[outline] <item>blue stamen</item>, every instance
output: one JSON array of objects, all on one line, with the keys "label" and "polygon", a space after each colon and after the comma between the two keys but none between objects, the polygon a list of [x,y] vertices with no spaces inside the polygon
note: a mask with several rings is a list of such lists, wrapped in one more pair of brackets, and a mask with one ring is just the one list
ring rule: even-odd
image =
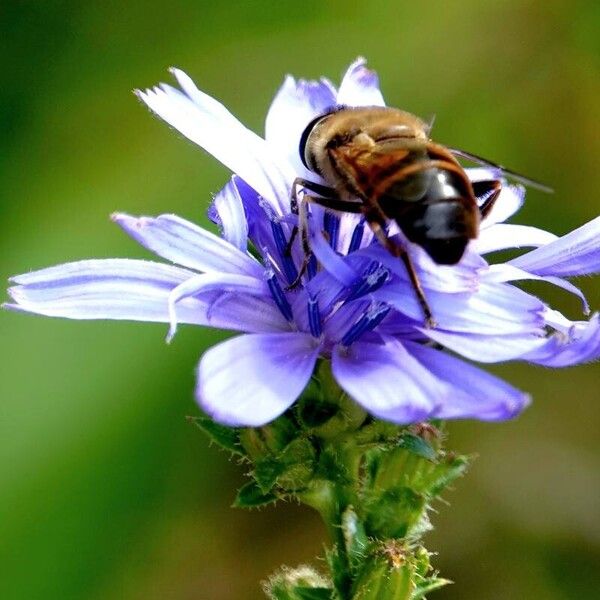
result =
[{"label": "blue stamen", "polygon": [[311,254],[307,267],[307,272],[308,278],[309,280],[313,278],[317,273],[317,264],[318,266],[317,260],[314,254]]},{"label": "blue stamen", "polygon": [[370,305],[366,312],[353,324],[343,337],[341,342],[343,346],[349,346],[364,334],[376,328],[387,315],[390,311],[390,307],[384,303],[377,303]]},{"label": "blue stamen", "polygon": [[268,287],[275,302],[280,311],[286,320],[293,321],[293,315],[291,307],[277,279],[275,274],[271,272],[271,273],[267,280]]},{"label": "blue stamen", "polygon": [[339,217],[329,212],[324,212],[324,228],[329,240],[329,245],[335,250],[337,247],[338,238],[340,222]]},{"label": "blue stamen", "polygon": [[358,225],[354,228],[348,250],[348,254],[357,250],[360,249],[362,241],[364,230],[364,219],[361,219]]},{"label": "blue stamen", "polygon": [[272,220],[271,225],[274,240],[282,260],[282,266],[287,280],[289,284],[293,283],[296,279],[298,275],[297,269],[290,254],[286,252],[287,242],[282,226],[278,221]]},{"label": "blue stamen", "polygon": [[310,330],[313,337],[318,338],[322,335],[322,324],[320,312],[317,298],[309,297],[307,308],[308,308],[308,318]]},{"label": "blue stamen", "polygon": [[351,289],[346,301],[350,301],[372,292],[380,288],[389,278],[389,270],[376,261],[372,261],[368,266],[364,274]]}]

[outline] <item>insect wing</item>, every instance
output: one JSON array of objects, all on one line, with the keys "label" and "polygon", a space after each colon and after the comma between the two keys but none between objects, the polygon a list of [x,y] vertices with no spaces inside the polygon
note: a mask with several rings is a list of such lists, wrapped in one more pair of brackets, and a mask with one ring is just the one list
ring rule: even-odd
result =
[{"label": "insect wing", "polygon": [[494,162],[465,151],[458,149],[448,148],[449,151],[456,156],[476,163],[483,166],[488,166],[499,170],[504,174],[516,181],[525,185],[546,193],[551,193],[555,192],[552,188],[542,183],[520,174],[514,171]]}]

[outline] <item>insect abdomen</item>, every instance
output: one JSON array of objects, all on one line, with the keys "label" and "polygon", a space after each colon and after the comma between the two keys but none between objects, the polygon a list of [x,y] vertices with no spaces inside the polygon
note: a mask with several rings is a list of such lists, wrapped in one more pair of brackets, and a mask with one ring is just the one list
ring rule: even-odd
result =
[{"label": "insect abdomen", "polygon": [[394,185],[379,199],[379,203],[388,218],[394,219],[408,239],[424,248],[434,261],[439,264],[450,265],[456,264],[461,258],[469,240],[477,236],[479,218],[477,208],[460,177],[450,171],[435,168],[418,174],[422,177],[426,174],[427,185],[421,197],[408,199],[398,193],[402,188]]}]

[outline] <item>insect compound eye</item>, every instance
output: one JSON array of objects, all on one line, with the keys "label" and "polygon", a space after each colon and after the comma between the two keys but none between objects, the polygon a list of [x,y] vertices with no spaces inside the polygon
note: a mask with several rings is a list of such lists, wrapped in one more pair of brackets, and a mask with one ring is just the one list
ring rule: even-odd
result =
[{"label": "insect compound eye", "polygon": [[299,144],[299,152],[302,163],[308,169],[313,171],[315,170],[315,166],[306,152],[307,143],[310,136],[316,126],[329,116],[345,108],[343,105],[337,105],[328,109],[323,113],[311,120],[302,133]]}]

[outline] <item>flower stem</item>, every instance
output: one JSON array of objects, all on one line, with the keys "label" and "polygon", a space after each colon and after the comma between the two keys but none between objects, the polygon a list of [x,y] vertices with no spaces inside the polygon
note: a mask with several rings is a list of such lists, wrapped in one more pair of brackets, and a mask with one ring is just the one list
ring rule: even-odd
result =
[{"label": "flower stem", "polygon": [[216,425],[206,418],[194,420],[216,442],[239,455],[251,465],[251,481],[240,490],[234,505],[242,507],[260,506],[280,499],[300,501],[318,511],[327,528],[332,545],[326,552],[327,576],[309,567],[285,568],[271,578],[264,588],[268,596],[276,600],[416,600],[449,582],[431,572],[430,555],[421,544],[421,537],[432,528],[427,515],[431,505],[449,484],[465,472],[469,458],[444,451],[442,423],[425,423],[401,426],[371,418],[342,392],[331,376],[328,363],[322,362],[306,392],[294,408],[265,427],[233,430]]}]

